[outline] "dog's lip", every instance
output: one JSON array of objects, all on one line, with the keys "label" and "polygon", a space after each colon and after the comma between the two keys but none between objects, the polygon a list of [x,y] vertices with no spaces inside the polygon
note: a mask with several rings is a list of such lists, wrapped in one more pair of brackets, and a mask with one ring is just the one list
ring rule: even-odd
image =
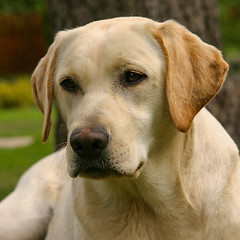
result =
[{"label": "dog's lip", "polygon": [[124,173],[112,168],[107,168],[105,169],[97,167],[90,167],[79,173],[78,175],[84,177],[95,179],[102,179],[108,177],[130,177],[130,178],[134,177],[134,178],[138,176],[139,175],[144,164],[145,163],[141,162],[133,174]]},{"label": "dog's lip", "polygon": [[84,170],[84,171],[79,173],[79,176],[95,179],[99,179],[108,177],[113,176],[121,176],[122,174],[116,170],[111,168],[107,168],[105,169],[97,167],[90,167]]},{"label": "dog's lip", "polygon": [[76,161],[75,164],[73,164],[69,170],[69,175],[74,178],[78,176],[81,177],[95,179],[101,179],[111,177],[115,177],[120,178],[125,177],[130,178],[134,178],[138,177],[141,172],[144,165],[144,161],[141,161],[137,167],[134,171],[126,171],[116,168],[114,167],[116,166],[112,166],[109,164],[105,164],[103,165],[96,161],[93,165],[88,162],[88,166],[79,164],[80,161]]},{"label": "dog's lip", "polygon": [[141,168],[142,170],[142,168],[144,164],[144,162],[140,162],[140,163],[137,168],[135,172],[139,171]]},{"label": "dog's lip", "polygon": [[88,177],[93,178],[102,178],[108,176],[110,173],[110,171],[96,167],[91,167],[87,169],[84,171],[84,175],[85,173]]},{"label": "dog's lip", "polygon": [[135,171],[133,175],[134,178],[137,178],[140,174],[143,168],[144,164],[144,162],[140,162],[140,163]]}]

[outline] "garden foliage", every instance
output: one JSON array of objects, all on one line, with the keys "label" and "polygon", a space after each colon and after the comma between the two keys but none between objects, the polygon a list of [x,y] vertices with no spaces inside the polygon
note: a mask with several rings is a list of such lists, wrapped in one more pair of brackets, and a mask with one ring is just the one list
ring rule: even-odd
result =
[{"label": "garden foliage", "polygon": [[4,108],[19,107],[33,105],[34,101],[33,100],[29,76],[22,76],[10,81],[8,80],[0,80],[0,108]]}]

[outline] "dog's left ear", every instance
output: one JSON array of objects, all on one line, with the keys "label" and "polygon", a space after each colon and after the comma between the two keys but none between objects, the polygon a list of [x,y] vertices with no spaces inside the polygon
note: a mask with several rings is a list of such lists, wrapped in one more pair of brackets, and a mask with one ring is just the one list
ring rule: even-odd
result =
[{"label": "dog's left ear", "polygon": [[228,64],[224,61],[220,52],[214,47],[205,43],[198,37],[186,29],[186,28],[172,20],[159,24],[158,30],[154,34],[161,46],[166,58],[166,93],[172,118],[178,130],[185,132],[188,130],[195,115],[216,95],[223,83],[228,69]]},{"label": "dog's left ear", "polygon": [[60,43],[64,34],[65,33],[61,32],[57,34],[54,42],[49,48],[47,54],[42,58],[34,71],[32,75],[31,80],[33,95],[36,104],[44,115],[44,120],[42,137],[42,141],[45,142],[47,141],[50,132],[51,126],[51,114],[53,99],[53,81],[55,66],[56,61]]}]

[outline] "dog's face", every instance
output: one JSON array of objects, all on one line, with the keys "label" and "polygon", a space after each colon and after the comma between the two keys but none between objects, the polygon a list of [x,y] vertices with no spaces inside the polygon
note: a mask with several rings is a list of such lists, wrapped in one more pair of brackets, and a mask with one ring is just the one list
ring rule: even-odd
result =
[{"label": "dog's face", "polygon": [[55,98],[59,109],[68,129],[67,157],[69,174],[73,177],[80,176],[95,178],[102,178],[110,176],[127,177],[137,177],[145,164],[151,151],[156,151],[156,142],[161,142],[161,138],[166,138],[166,134],[174,130],[187,131],[195,115],[216,93],[220,87],[226,74],[227,66],[216,49],[204,43],[194,35],[178,24],[172,21],[161,24],[144,18],[121,18],[96,22],[83,27],[59,33],[44,59],[40,62],[33,75],[32,80],[35,98],[36,102],[45,115],[44,130],[44,141],[47,137],[50,129],[50,115],[53,96]]},{"label": "dog's face", "polygon": [[[163,103],[162,98],[164,94],[164,75],[165,65],[164,56],[158,43],[139,21],[129,24],[120,22],[110,23],[101,22],[91,24],[85,27],[69,31],[65,38],[63,46],[58,54],[54,81],[54,94],[61,114],[66,123],[69,132],[67,149],[68,169],[71,176],[79,175],[93,177],[101,177],[110,175],[129,176],[137,176],[146,160],[153,137],[152,123],[155,115],[160,115]],[[74,150],[73,135],[80,135],[76,141],[79,145],[79,139],[83,135],[82,130],[88,128],[91,133],[82,140],[89,142],[93,131],[96,135],[90,144],[102,144],[102,141],[107,141],[101,150],[90,146],[82,146],[89,154],[79,153],[79,149]],[[102,136],[107,140],[102,140]]]}]

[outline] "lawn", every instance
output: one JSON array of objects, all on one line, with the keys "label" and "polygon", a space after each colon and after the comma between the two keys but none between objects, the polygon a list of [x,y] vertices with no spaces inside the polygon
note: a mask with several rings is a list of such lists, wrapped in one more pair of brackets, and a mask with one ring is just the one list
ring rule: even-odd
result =
[{"label": "lawn", "polygon": [[[54,147],[54,137],[53,130],[48,141],[48,142],[43,145],[41,141],[41,137],[43,118],[42,113],[35,107],[28,107],[26,108],[20,108],[4,110],[0,110],[0,137],[19,136],[32,136],[35,142],[31,145],[26,147],[11,149],[5,149],[0,147],[0,200],[12,191],[22,173],[27,169],[33,164],[40,159],[53,151]],[[55,114],[53,114],[53,118],[55,118]]]}]

